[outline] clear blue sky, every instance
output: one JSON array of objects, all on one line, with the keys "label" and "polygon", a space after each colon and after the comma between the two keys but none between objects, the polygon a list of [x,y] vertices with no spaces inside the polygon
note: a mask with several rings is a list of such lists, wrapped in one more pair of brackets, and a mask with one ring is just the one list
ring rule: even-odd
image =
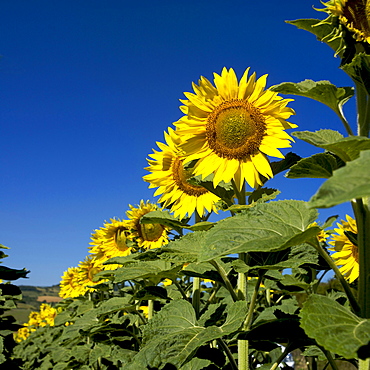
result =
[{"label": "clear blue sky", "polygon": [[[339,86],[351,85],[350,79],[338,69],[339,61],[329,47],[318,42],[314,36],[283,21],[301,18],[323,18],[324,14],[315,11],[311,6],[322,7],[318,0],[257,1],[245,0],[192,0],[185,2],[173,0],[130,1],[122,0],[55,1],[45,0],[5,0],[0,2],[0,102],[1,185],[0,198],[0,243],[10,247],[9,257],[4,260],[5,266],[30,269],[29,279],[18,280],[18,284],[45,285],[58,284],[63,271],[78,264],[87,255],[91,232],[113,217],[124,218],[129,204],[137,204],[142,199],[154,200],[153,193],[142,179],[147,156],[158,141],[163,141],[163,131],[181,116],[178,99],[183,99],[183,91],[191,91],[191,81],[197,81],[201,74],[212,80],[212,72],[220,73],[223,66],[234,68],[239,77],[248,65],[259,76],[269,73],[268,86],[287,81],[298,82],[305,79],[328,80]],[[298,124],[300,130],[336,129],[344,133],[339,121],[330,109],[316,102],[297,97],[291,105],[297,113],[291,121]],[[281,199],[310,199],[323,180],[291,180],[280,175],[268,184],[282,190]],[[316,148],[297,142],[292,150],[303,157],[313,154]],[[321,220],[336,212],[343,216],[348,207],[321,211]],[[349,103],[345,112],[353,127],[355,120],[354,103]]]}]

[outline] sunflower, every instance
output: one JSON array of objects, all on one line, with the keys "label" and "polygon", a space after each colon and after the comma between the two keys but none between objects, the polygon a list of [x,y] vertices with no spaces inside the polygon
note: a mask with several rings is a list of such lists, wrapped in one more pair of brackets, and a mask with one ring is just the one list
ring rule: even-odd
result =
[{"label": "sunflower", "polygon": [[347,29],[353,33],[354,38],[358,41],[365,41],[370,43],[370,27],[369,23],[370,19],[370,3],[365,0],[331,0],[322,4],[326,6],[326,8],[317,10],[324,11],[338,17],[340,21]]},{"label": "sunflower", "polygon": [[90,253],[94,255],[97,260],[104,262],[112,257],[125,256],[129,255],[131,252],[131,248],[127,244],[128,239],[129,235],[128,222],[125,220],[115,219],[111,219],[110,222],[105,222],[104,226],[99,229],[95,230],[91,238],[92,240],[90,249]]},{"label": "sunflower", "polygon": [[157,204],[150,203],[148,200],[145,204],[141,199],[140,205],[136,208],[129,204],[130,210],[126,212],[127,216],[129,219],[128,226],[131,232],[131,236],[138,244],[139,248],[149,249],[158,248],[163,245],[168,243],[168,227],[157,223],[151,224],[141,224],[140,221],[143,216],[148,213],[152,211],[158,210]]},{"label": "sunflower", "polygon": [[94,278],[97,273],[101,272],[104,268],[101,261],[97,259],[93,256],[87,256],[84,261],[80,262],[78,266],[79,270],[79,284],[84,288],[84,293],[88,292],[92,292],[96,290],[93,286],[107,281],[106,279],[104,280],[94,281]]},{"label": "sunflower", "polygon": [[173,129],[169,128],[168,133],[164,133],[166,144],[156,142],[161,151],[153,150],[153,154],[148,155],[153,159],[147,159],[150,167],[144,168],[152,173],[143,177],[144,180],[150,183],[149,188],[158,188],[154,194],[156,196],[162,194],[158,202],[171,209],[175,217],[185,218],[187,214],[189,218],[196,211],[201,217],[207,212],[216,211],[215,204],[220,198],[203,187],[189,183],[188,179],[192,177],[192,170],[184,168],[180,153],[177,145],[180,141],[176,133]]},{"label": "sunflower", "polygon": [[221,75],[214,74],[214,85],[202,76],[197,85],[193,83],[194,93],[184,93],[188,100],[180,100],[184,105],[180,107],[185,116],[175,123],[179,135],[189,135],[185,143],[181,144],[180,148],[185,152],[184,164],[198,160],[193,170],[195,175],[201,175],[203,179],[213,172],[214,176],[213,183],[216,187],[221,181],[228,182],[234,180],[239,190],[243,187],[245,179],[252,188],[262,185],[261,175],[268,179],[274,176],[271,167],[266,155],[284,159],[284,155],[277,149],[290,147],[293,140],[284,130],[298,126],[285,121],[295,112],[290,108],[286,107],[287,103],[293,99],[284,99],[271,90],[265,90],[267,74],[256,80],[255,72],[248,78],[249,67],[244,73],[239,83],[233,69],[223,68]]},{"label": "sunflower", "polygon": [[83,287],[80,285],[79,276],[79,268],[75,267],[69,267],[63,274],[62,279],[60,283],[60,287],[59,296],[63,298],[74,298],[83,295],[85,291]]},{"label": "sunflower", "polygon": [[341,266],[339,269],[346,279],[351,283],[358,278],[359,274],[358,248],[356,244],[357,228],[356,221],[347,214],[346,219],[348,221],[341,220],[341,224],[337,223],[338,228],[334,229],[338,235],[332,234],[333,241],[328,243],[334,246],[328,249],[334,252],[332,256],[336,265]]},{"label": "sunflower", "polygon": [[[329,235],[325,230],[321,230],[317,235],[318,241],[321,242],[326,242],[326,241],[329,237]],[[311,227],[320,226],[316,221],[307,226],[309,227],[307,228]]]}]

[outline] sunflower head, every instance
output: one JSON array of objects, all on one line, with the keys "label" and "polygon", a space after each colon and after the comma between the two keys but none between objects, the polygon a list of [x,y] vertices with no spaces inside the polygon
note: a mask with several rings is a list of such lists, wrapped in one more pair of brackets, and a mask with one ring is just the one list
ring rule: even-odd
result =
[{"label": "sunflower head", "polygon": [[131,249],[128,245],[129,236],[130,234],[127,221],[118,219],[111,219],[110,222],[105,222],[104,226],[99,229],[94,231],[91,238],[92,240],[90,249],[90,253],[92,253],[97,260],[101,260],[103,262],[113,257],[126,256],[131,253]]},{"label": "sunflower head", "polygon": [[85,292],[92,292],[96,290],[93,286],[99,284],[107,280],[99,280],[95,281],[95,275],[103,270],[103,266],[101,260],[99,260],[93,256],[89,255],[83,260],[85,261],[80,262],[78,266],[79,270],[79,284],[84,288]]},{"label": "sunflower head", "polygon": [[353,34],[354,38],[358,41],[364,41],[370,44],[370,2],[363,0],[331,0],[322,4],[326,7],[323,9],[318,9],[318,10],[326,12],[334,16],[338,17],[340,22]]},{"label": "sunflower head", "polygon": [[337,234],[332,234],[332,240],[328,243],[334,247],[329,248],[329,250],[334,251],[332,257],[337,265],[341,266],[339,270],[349,282],[352,282],[358,278],[359,274],[359,270],[358,249],[356,240],[357,232],[357,225],[355,220],[347,214],[346,221],[342,220],[341,223],[337,223],[338,228],[334,229]]},{"label": "sunflower head", "polygon": [[75,267],[69,267],[63,274],[62,279],[60,283],[60,287],[59,296],[63,298],[74,298],[80,296],[84,294],[84,288],[80,285],[79,280],[79,268]]},{"label": "sunflower head", "polygon": [[201,217],[207,212],[216,211],[215,203],[220,199],[218,197],[201,186],[190,183],[189,179],[194,176],[191,168],[186,168],[181,157],[181,152],[178,147],[181,142],[178,135],[173,129],[169,128],[168,133],[164,133],[166,144],[157,143],[161,151],[157,151],[153,150],[153,154],[149,155],[152,159],[148,159],[149,166],[145,169],[152,172],[142,178],[150,183],[150,188],[157,188],[155,195],[161,195],[158,202],[162,204],[173,212],[175,217],[185,218],[186,216],[191,217],[196,210]]},{"label": "sunflower head", "polygon": [[149,212],[157,210],[158,208],[156,204],[150,203],[148,200],[145,204],[141,199],[140,204],[137,208],[129,204],[130,210],[126,213],[129,219],[128,224],[131,233],[131,237],[137,242],[139,248],[149,249],[158,248],[163,245],[168,243],[168,227],[157,223],[149,224],[141,224],[140,222],[142,217]]},{"label": "sunflower head", "polygon": [[174,123],[177,129],[178,135],[187,135],[183,143],[179,145],[184,154],[184,164],[197,160],[193,174],[196,176],[200,175],[204,178],[213,173],[213,182],[215,187],[222,181],[228,183],[233,179],[240,190],[246,180],[252,188],[262,184],[261,176],[270,179],[273,175],[267,156],[285,158],[278,149],[290,147],[293,140],[284,130],[298,126],[285,121],[295,112],[286,106],[291,99],[283,99],[276,93],[270,90],[265,90],[267,74],[257,79],[255,73],[248,77],[249,69],[247,69],[239,82],[233,69],[223,68],[221,75],[214,74],[214,85],[204,77],[200,78],[198,85],[193,84],[194,93],[184,93],[188,100],[181,100],[183,104],[181,110],[186,114],[180,120]]}]

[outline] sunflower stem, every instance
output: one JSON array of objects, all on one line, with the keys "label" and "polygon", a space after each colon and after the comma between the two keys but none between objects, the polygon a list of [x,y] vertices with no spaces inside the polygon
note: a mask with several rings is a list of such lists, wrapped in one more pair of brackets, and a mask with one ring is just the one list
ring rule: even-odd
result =
[{"label": "sunflower stem", "polygon": [[151,298],[149,301],[148,299],[148,320],[151,320],[153,316],[154,310],[154,302]]},{"label": "sunflower stem", "polygon": [[324,259],[328,264],[330,267],[334,272],[337,278],[340,282],[348,298],[350,304],[353,310],[358,315],[360,311],[360,307],[349,285],[330,256],[326,251],[320,244],[316,237],[315,242],[308,242],[308,244],[312,245]]},{"label": "sunflower stem", "polygon": [[249,330],[252,323],[254,310],[256,305],[259,290],[264,274],[263,272],[259,272],[259,276],[256,284],[254,289],[250,304],[249,305],[248,314],[244,322],[243,326],[243,330],[247,331]]},{"label": "sunflower stem", "polygon": [[368,137],[369,135],[369,125],[370,127],[369,116],[370,112],[369,105],[370,104],[369,100],[369,96],[364,86],[360,83],[355,80],[353,80],[355,84],[356,88],[357,115],[357,127],[358,135]]},{"label": "sunflower stem", "polygon": [[369,370],[370,368],[370,358],[368,358],[364,360],[360,359],[359,360],[359,365],[358,369],[361,370]]},{"label": "sunflower stem", "polygon": [[355,215],[358,233],[357,236],[358,258],[359,266],[359,276],[358,293],[360,309],[360,316],[364,318],[370,318],[370,211],[367,199],[360,199],[362,198],[352,201],[352,205]]},{"label": "sunflower stem", "polygon": [[192,299],[192,304],[196,315],[197,320],[199,318],[200,306],[200,280],[202,280],[198,277],[193,277]]},{"label": "sunflower stem", "polygon": [[239,192],[239,190],[238,187],[234,180],[232,180],[232,185],[236,196],[238,200],[238,204],[241,205],[245,205],[246,203],[246,191],[245,182],[244,182],[242,187]]},{"label": "sunflower stem", "polygon": [[239,299],[236,293],[235,292],[233,287],[230,281],[227,276],[227,274],[223,267],[216,261],[214,260],[212,260],[208,262],[213,265],[216,269],[217,271],[220,275],[224,282],[225,286],[230,293],[233,300],[234,301],[238,301]]}]

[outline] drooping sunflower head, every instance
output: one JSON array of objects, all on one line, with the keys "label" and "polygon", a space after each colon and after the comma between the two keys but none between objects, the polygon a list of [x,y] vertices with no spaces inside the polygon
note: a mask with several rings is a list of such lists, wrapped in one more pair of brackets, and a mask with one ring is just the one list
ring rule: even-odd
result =
[{"label": "drooping sunflower head", "polygon": [[239,82],[233,69],[223,68],[221,75],[214,74],[214,85],[204,77],[200,78],[198,85],[193,84],[194,93],[184,93],[188,100],[181,100],[184,105],[180,109],[186,114],[180,120],[174,123],[179,135],[188,135],[184,143],[179,146],[184,152],[184,164],[197,159],[194,169],[194,175],[200,175],[204,178],[213,173],[214,177],[213,182],[216,187],[221,181],[228,182],[234,180],[240,190],[246,180],[252,188],[262,184],[261,175],[270,179],[273,175],[267,156],[285,158],[278,148],[290,148],[292,139],[284,130],[298,126],[285,121],[295,112],[286,106],[291,99],[284,99],[271,90],[265,90],[267,74],[257,79],[255,73],[248,77],[249,67],[245,72]]},{"label": "drooping sunflower head", "polygon": [[130,234],[127,220],[111,219],[110,222],[105,222],[104,226],[99,229],[95,230],[91,237],[92,241],[91,243],[90,251],[97,259],[103,262],[113,257],[123,256],[127,256],[131,253],[131,249],[128,245],[128,238]]},{"label": "drooping sunflower head", "polygon": [[69,267],[63,274],[62,279],[60,283],[60,287],[59,296],[63,298],[74,298],[83,295],[85,291],[83,287],[80,285],[79,274],[79,268],[75,267]]},{"label": "drooping sunflower head", "polygon": [[338,17],[340,21],[349,31],[353,33],[354,38],[358,41],[364,41],[370,44],[370,2],[367,0],[331,0],[322,4],[326,7],[323,9],[318,9]]},{"label": "drooping sunflower head", "polygon": [[101,261],[90,255],[85,258],[84,261],[81,261],[78,266],[79,270],[79,284],[84,288],[85,292],[91,292],[95,291],[94,285],[99,284],[107,280],[101,280],[95,281],[94,279],[95,275],[103,270],[103,266]]},{"label": "drooping sunflower head", "polygon": [[149,249],[158,248],[163,245],[168,243],[168,227],[157,223],[151,224],[141,224],[140,221],[143,216],[149,212],[157,210],[158,206],[148,201],[145,203],[141,199],[140,204],[137,208],[129,204],[130,210],[126,212],[128,219],[129,217],[128,226],[131,232],[131,236],[137,243],[139,248]]},{"label": "drooping sunflower head", "polygon": [[359,274],[359,266],[357,241],[357,227],[356,220],[355,220],[347,214],[346,219],[347,221],[342,220],[341,223],[337,223],[338,228],[334,229],[337,234],[332,234],[333,240],[328,243],[334,246],[328,249],[336,252],[331,255],[336,265],[341,266],[339,270],[345,278],[352,282],[358,278]]},{"label": "drooping sunflower head", "polygon": [[176,133],[173,129],[169,128],[168,133],[164,133],[166,144],[158,143],[157,144],[161,151],[153,150],[153,154],[148,155],[153,159],[148,159],[149,166],[145,169],[152,172],[142,178],[150,183],[149,188],[157,188],[154,195],[161,195],[159,201],[163,206],[171,209],[175,217],[185,218],[188,214],[190,218],[195,211],[202,217],[206,212],[216,211],[215,203],[220,199],[203,187],[198,185],[192,184],[188,181],[193,175],[192,170],[184,167],[180,151],[177,146],[181,141]]}]

